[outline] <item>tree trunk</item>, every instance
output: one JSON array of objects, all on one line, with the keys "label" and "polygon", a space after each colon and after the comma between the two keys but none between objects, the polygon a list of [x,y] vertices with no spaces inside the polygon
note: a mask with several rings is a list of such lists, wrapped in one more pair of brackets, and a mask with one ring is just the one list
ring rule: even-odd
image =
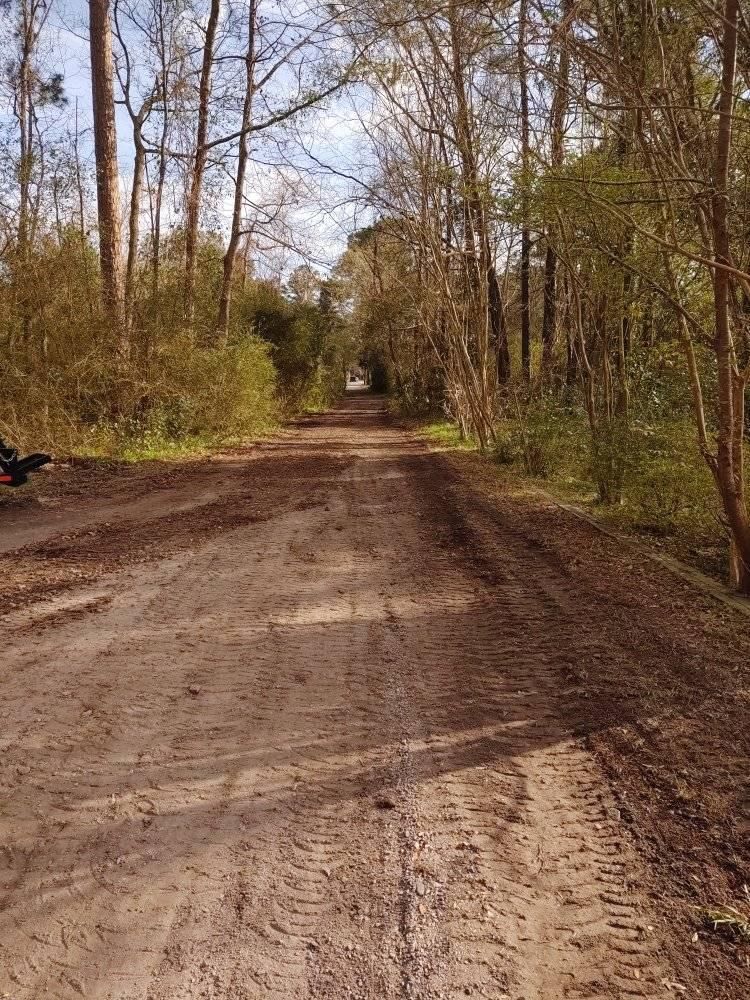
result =
[{"label": "tree trunk", "polygon": [[100,253],[103,303],[117,340],[119,353],[123,356],[127,354],[127,342],[123,320],[123,292],[119,182],[114,99],[112,39],[108,0],[89,0],[89,21],[92,75],[92,92]]},{"label": "tree trunk", "polygon": [[209,103],[215,39],[221,8],[221,0],[211,0],[211,6],[206,30],[199,86],[199,104],[195,151],[186,208],[185,259],[184,303],[184,317],[187,323],[193,323],[195,310],[195,283],[200,205],[203,180],[207,158],[206,146],[208,131]]},{"label": "tree trunk", "polygon": [[18,74],[16,115],[19,123],[19,207],[15,264],[17,277],[15,282],[16,294],[20,291],[20,307],[22,322],[22,337],[25,348],[29,350],[31,346],[31,329],[32,321],[29,297],[31,236],[30,231],[31,185],[34,156],[33,142],[34,124],[32,77],[32,61],[36,42],[35,13],[25,1],[21,6],[19,33],[21,47]]},{"label": "tree trunk", "polygon": [[164,189],[166,180],[167,164],[165,149],[161,147],[159,154],[159,163],[155,197],[154,202],[152,243],[151,265],[152,281],[152,294],[155,300],[159,290],[161,262],[161,234],[162,212]]},{"label": "tree trunk", "polygon": [[[478,323],[475,365],[462,356],[462,370],[470,370],[479,378],[478,397],[475,409],[484,427],[475,427],[482,443],[493,435],[493,403],[486,379],[487,362],[491,360],[487,332],[494,343],[498,378],[502,382],[507,380],[510,370],[510,358],[508,353],[501,292],[492,256],[485,209],[480,192],[475,136],[472,132],[471,116],[461,55],[463,42],[462,20],[454,0],[447,7],[452,55],[451,67],[453,88],[456,101],[455,129],[456,143],[461,161],[467,253],[467,268],[478,306],[482,308],[484,321]],[[471,397],[472,387],[465,386],[467,394]]]},{"label": "tree trunk", "polygon": [[78,206],[78,213],[79,231],[82,243],[86,238],[85,216],[84,203],[84,188],[83,184],[80,151],[80,143],[79,120],[78,98],[76,98],[75,107],[75,125],[74,148],[76,186]]},{"label": "tree trunk", "polygon": [[529,147],[529,107],[527,62],[525,50],[526,40],[527,0],[520,0],[519,9],[518,52],[518,66],[520,89],[522,178],[521,179],[521,212],[522,222],[520,272],[521,316],[521,354],[523,379],[528,383],[531,375],[530,285],[530,264],[531,242],[528,219],[529,215],[528,195]]},{"label": "tree trunk", "polygon": [[[713,280],[718,393],[718,444],[715,474],[732,539],[732,581],[742,592],[750,593],[750,523],[744,497],[744,476],[742,442],[743,401],[745,384],[736,371],[730,323],[730,299],[731,293],[729,272],[714,267]],[[722,73],[716,153],[714,167],[714,192],[712,198],[712,223],[715,260],[720,263],[731,264],[728,212],[730,154],[732,143],[732,120],[734,105],[738,24],[738,0],[726,0],[724,11],[724,29],[721,47]]]},{"label": "tree trunk", "polygon": [[506,385],[511,376],[511,362],[507,334],[507,328],[504,302],[495,265],[489,254],[489,241],[487,238],[485,251],[489,259],[488,270],[490,327],[495,345],[496,353],[496,367],[498,382],[502,385]]},{"label": "tree trunk", "polygon": [[257,0],[250,0],[248,15],[248,43],[245,61],[246,69],[246,86],[242,116],[242,133],[239,139],[237,173],[235,181],[234,200],[230,238],[223,262],[223,275],[216,331],[216,338],[219,343],[225,343],[228,336],[229,317],[235,261],[240,241],[246,172],[249,152],[247,130],[251,122],[254,91],[255,67],[256,17]]},{"label": "tree trunk", "polygon": [[162,122],[159,142],[157,179],[152,218],[152,246],[151,259],[152,293],[153,301],[156,302],[159,290],[161,257],[161,233],[163,200],[167,171],[167,144],[169,132],[169,100],[170,86],[165,27],[164,4],[159,0],[158,7],[158,42],[160,58],[160,73],[155,90],[161,104]]},{"label": "tree trunk", "polygon": [[[557,84],[550,114],[551,146],[550,163],[553,173],[562,165],[564,158],[564,130],[568,101],[569,67],[570,59],[568,47],[568,21],[571,9],[572,0],[562,0],[561,10],[563,23],[560,47]],[[554,226],[550,224],[547,231],[547,244],[545,258],[542,329],[542,372],[545,377],[552,365],[553,352],[557,323],[557,257],[553,245]]]},{"label": "tree trunk", "polygon": [[125,321],[129,336],[132,328],[134,305],[135,285],[140,237],[140,214],[146,159],[146,152],[140,132],[140,124],[133,123],[133,138],[135,150],[132,188],[131,193],[129,216],[129,239],[125,283]]}]

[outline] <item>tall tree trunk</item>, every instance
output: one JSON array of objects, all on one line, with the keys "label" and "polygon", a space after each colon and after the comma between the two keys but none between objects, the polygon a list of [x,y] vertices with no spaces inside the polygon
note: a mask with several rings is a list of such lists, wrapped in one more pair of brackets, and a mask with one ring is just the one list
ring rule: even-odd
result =
[{"label": "tall tree trunk", "polygon": [[133,137],[135,152],[128,227],[129,235],[125,282],[125,322],[129,336],[132,330],[135,292],[135,285],[140,237],[140,215],[146,159],[146,151],[141,134],[140,125],[134,122],[133,129]]},{"label": "tall tree trunk", "polygon": [[161,263],[161,236],[163,199],[167,173],[166,142],[166,136],[160,146],[156,190],[154,201],[151,263],[152,283],[152,294],[155,299],[159,291]]},{"label": "tall tree trunk", "polygon": [[488,258],[487,275],[489,294],[490,328],[492,332],[496,351],[496,368],[498,381],[501,385],[505,385],[511,377],[511,362],[508,342],[505,306],[495,264],[491,257],[488,238],[485,233],[485,252]]},{"label": "tall tree trunk", "polygon": [[485,209],[481,198],[475,138],[472,133],[471,114],[466,88],[462,58],[463,36],[461,15],[455,3],[451,0],[448,11],[452,56],[451,70],[453,88],[456,100],[455,130],[456,142],[461,159],[468,269],[478,304],[486,305],[486,324],[480,321],[477,350],[479,364],[474,366],[480,382],[479,399],[476,409],[483,427],[474,427],[482,441],[493,436],[493,403],[485,375],[489,356],[487,332],[494,342],[498,375],[501,381],[507,381],[510,359],[508,354],[501,292],[492,256]]},{"label": "tall tree trunk", "polygon": [[237,173],[235,180],[234,200],[230,238],[223,262],[223,275],[216,331],[216,338],[219,343],[225,343],[227,339],[234,269],[237,252],[240,243],[245,182],[248,158],[248,137],[247,130],[251,122],[255,82],[255,57],[257,0],[250,0],[248,15],[248,42],[245,60],[246,72],[246,86],[242,116],[242,133],[239,139]]},{"label": "tall tree trunk", "polygon": [[137,112],[133,104],[132,69],[127,40],[120,27],[119,18],[118,0],[114,0],[113,19],[114,33],[124,58],[124,72],[118,66],[118,79],[123,95],[123,102],[131,121],[134,154],[133,177],[130,198],[128,225],[128,250],[125,275],[124,300],[124,314],[126,330],[132,347],[132,330],[135,302],[135,287],[139,252],[141,211],[144,183],[147,167],[146,146],[143,135],[143,128],[157,99],[159,86],[157,80],[150,95],[143,100]]},{"label": "tall tree trunk", "polygon": [[30,190],[31,184],[33,131],[32,125],[31,90],[30,78],[31,74],[31,54],[30,27],[26,24],[27,14],[24,4],[24,14],[22,22],[22,45],[18,76],[17,113],[19,128],[19,165],[18,169],[19,187],[19,205],[17,238],[19,258],[23,258],[28,242]]},{"label": "tall tree trunk", "polygon": [[[718,393],[718,444],[715,473],[732,539],[732,581],[743,593],[750,593],[750,522],[744,496],[743,437],[744,398],[745,384],[736,369],[730,322],[730,299],[731,293],[729,273],[721,268],[714,268],[713,281]],[[738,0],[726,0],[723,18],[724,23],[721,47],[722,73],[716,153],[714,165],[714,190],[712,198],[712,223],[715,261],[727,265],[731,264],[728,211],[730,158],[732,139],[738,27]]]},{"label": "tall tree trunk", "polygon": [[202,63],[199,86],[199,101],[196,143],[186,208],[184,307],[184,318],[189,323],[193,323],[195,311],[195,283],[200,207],[203,180],[207,159],[207,151],[206,147],[208,131],[209,105],[216,33],[221,9],[221,0],[211,0],[211,4],[204,43]]},{"label": "tall tree trunk", "polygon": [[542,345],[542,359],[541,364],[543,377],[546,377],[552,365],[553,352],[557,319],[557,256],[550,242],[548,232],[548,240],[545,255],[543,300],[543,313],[541,333]]},{"label": "tall tree trunk", "polygon": [[18,74],[16,113],[19,125],[19,204],[16,253],[15,258],[17,276],[15,282],[16,294],[20,291],[20,307],[22,322],[22,337],[25,348],[30,350],[31,332],[31,311],[29,298],[30,276],[30,250],[31,242],[30,225],[31,203],[31,186],[33,163],[34,114],[32,80],[32,63],[36,40],[35,12],[28,1],[21,3],[19,31],[20,55]]},{"label": "tall tree trunk", "polygon": [[[550,115],[551,147],[550,163],[553,173],[562,165],[564,158],[564,127],[568,104],[569,67],[570,61],[568,42],[569,27],[568,23],[571,11],[572,0],[562,0],[561,10],[563,23],[560,44],[557,82]],[[557,255],[554,249],[553,242],[555,227],[551,222],[547,230],[547,242],[545,258],[542,331],[542,373],[545,377],[551,369],[557,322]]]},{"label": "tall tree trunk", "polygon": [[103,303],[116,337],[120,354],[125,357],[128,348],[123,319],[123,276],[122,272],[120,204],[113,78],[112,38],[108,0],[89,0],[89,21],[92,75],[92,92],[99,234]]},{"label": "tall tree trunk", "polygon": [[520,269],[521,317],[521,353],[523,378],[528,384],[531,374],[530,285],[530,264],[531,242],[529,223],[528,173],[529,169],[529,111],[528,74],[526,52],[527,0],[520,0],[519,7],[518,52],[518,68],[520,88],[521,132],[521,214],[522,220]]},{"label": "tall tree trunk", "polygon": [[154,94],[160,100],[162,117],[159,141],[157,178],[152,217],[152,245],[151,260],[152,296],[155,303],[159,292],[161,256],[161,233],[163,200],[167,171],[167,144],[169,132],[169,114],[170,70],[167,52],[164,6],[163,0],[158,1],[158,30],[160,65],[160,72]]},{"label": "tall tree trunk", "polygon": [[84,203],[84,190],[82,174],[80,150],[79,113],[78,102],[78,98],[76,98],[75,105],[75,126],[74,147],[75,169],[76,186],[78,206],[78,215],[79,231],[82,242],[85,241],[86,235]]}]

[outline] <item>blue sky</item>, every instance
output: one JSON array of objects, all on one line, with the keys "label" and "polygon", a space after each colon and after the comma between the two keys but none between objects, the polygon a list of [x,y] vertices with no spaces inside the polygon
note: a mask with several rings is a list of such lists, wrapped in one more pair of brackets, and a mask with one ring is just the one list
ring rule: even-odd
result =
[{"label": "blue sky", "polygon": [[[84,0],[55,0],[42,45],[42,56],[49,70],[63,72],[65,92],[69,102],[64,118],[64,127],[72,126],[74,110],[77,104],[84,153],[93,160],[91,137],[92,108],[88,27],[88,3]],[[312,164],[307,165],[315,172],[305,175],[308,188],[307,203],[296,211],[296,222],[301,241],[309,251],[314,264],[332,263],[345,247],[347,234],[359,224],[367,221],[353,204],[347,204],[347,193],[358,194],[356,186],[323,174]],[[331,101],[305,132],[304,143],[319,160],[353,176],[362,176],[364,147],[351,96]],[[129,192],[133,151],[130,120],[125,109],[119,105],[116,110],[118,129],[118,155],[125,198]],[[257,167],[253,183],[264,184],[264,172],[270,180],[270,171]],[[218,207],[218,215],[228,221],[230,204],[228,200]],[[291,253],[287,266],[293,266],[298,255]],[[298,153],[295,157],[298,166],[303,166],[303,158]]]}]

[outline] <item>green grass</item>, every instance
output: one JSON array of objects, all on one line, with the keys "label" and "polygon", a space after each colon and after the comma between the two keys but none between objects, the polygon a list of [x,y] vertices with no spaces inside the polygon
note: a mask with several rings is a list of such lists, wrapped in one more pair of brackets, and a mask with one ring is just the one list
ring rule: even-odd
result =
[{"label": "green grass", "polygon": [[243,435],[195,434],[171,435],[159,429],[147,429],[135,434],[119,434],[112,428],[100,428],[74,444],[70,450],[71,456],[76,458],[135,463],[146,461],[180,461],[199,457],[226,448],[235,447],[265,438],[277,431],[281,423],[272,420],[258,422]]},{"label": "green grass", "polygon": [[164,460],[162,461],[185,459],[196,457],[206,454],[215,448],[216,444],[207,439],[197,436],[190,436],[177,440],[163,439],[159,440],[123,442],[115,451],[113,457],[128,463],[137,463],[143,461]]},{"label": "green grass", "polygon": [[418,425],[420,432],[432,442],[445,450],[476,450],[478,446],[476,440],[472,437],[462,437],[457,425],[447,420],[437,420],[432,422]]}]

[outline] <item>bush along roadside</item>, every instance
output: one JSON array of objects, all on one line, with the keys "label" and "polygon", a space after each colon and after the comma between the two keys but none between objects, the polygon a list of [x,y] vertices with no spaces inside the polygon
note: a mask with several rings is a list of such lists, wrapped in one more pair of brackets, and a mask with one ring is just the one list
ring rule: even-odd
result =
[{"label": "bush along roadside", "polygon": [[[539,487],[563,502],[577,505],[605,526],[641,539],[656,551],[670,555],[723,582],[727,580],[729,553],[727,534],[723,527],[710,472],[693,444],[694,433],[688,418],[658,422],[635,421],[617,444],[618,486],[616,500],[601,497],[601,464],[611,473],[614,464],[601,446],[598,451],[588,442],[586,417],[581,408],[561,406],[553,402],[542,402],[525,407],[521,417],[497,420],[494,446],[481,457],[495,466],[505,488]],[[462,437],[456,424],[443,418],[415,424],[433,446],[450,451],[474,451],[479,460],[478,443],[470,437]]]}]

